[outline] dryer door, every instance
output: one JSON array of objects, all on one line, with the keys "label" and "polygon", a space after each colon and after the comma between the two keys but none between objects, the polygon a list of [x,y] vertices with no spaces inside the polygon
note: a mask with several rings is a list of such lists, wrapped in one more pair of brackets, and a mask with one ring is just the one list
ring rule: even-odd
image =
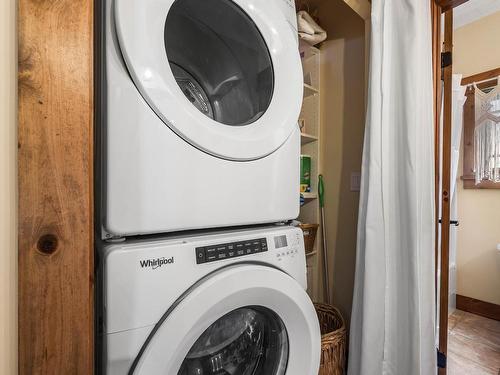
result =
[{"label": "dryer door", "polygon": [[258,374],[275,375],[314,374],[318,372],[320,356],[320,333],[316,313],[308,296],[295,280],[283,272],[273,268],[257,265],[237,265],[222,269],[200,281],[168,311],[155,327],[143,347],[130,372],[137,375],[167,374],[188,375],[245,375]]},{"label": "dryer door", "polygon": [[302,81],[301,66],[295,33],[276,1],[260,0],[141,0],[116,0],[114,9],[116,30],[122,54],[135,85],[149,105],[167,126],[192,145],[215,156],[232,160],[251,160],[263,157],[275,151],[287,140],[296,126],[302,99]]}]

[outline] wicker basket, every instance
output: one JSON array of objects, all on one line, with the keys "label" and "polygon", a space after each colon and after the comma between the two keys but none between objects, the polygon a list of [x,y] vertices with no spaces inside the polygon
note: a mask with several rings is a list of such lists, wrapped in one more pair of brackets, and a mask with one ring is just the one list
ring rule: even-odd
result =
[{"label": "wicker basket", "polygon": [[334,306],[318,303],[314,304],[319,321],[322,336],[321,341],[321,358],[319,375],[344,375],[346,362],[345,358],[346,348],[346,329],[344,320],[339,311]]},{"label": "wicker basket", "polygon": [[319,224],[299,224],[299,227],[302,229],[304,238],[305,252],[308,253],[312,252],[314,248],[314,244],[316,237]]}]

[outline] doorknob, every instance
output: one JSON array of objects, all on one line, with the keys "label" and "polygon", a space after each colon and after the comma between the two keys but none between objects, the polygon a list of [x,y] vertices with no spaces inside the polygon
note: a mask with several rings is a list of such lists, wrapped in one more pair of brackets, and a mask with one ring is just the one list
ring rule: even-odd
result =
[{"label": "doorknob", "polygon": [[[459,221],[457,220],[450,220],[450,225],[459,226]],[[439,222],[441,225],[442,221],[440,218],[438,222]]]}]

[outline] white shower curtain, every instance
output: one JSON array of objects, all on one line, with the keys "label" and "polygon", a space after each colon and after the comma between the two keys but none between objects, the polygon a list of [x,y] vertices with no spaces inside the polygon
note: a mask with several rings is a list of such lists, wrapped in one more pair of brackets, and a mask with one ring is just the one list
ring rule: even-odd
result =
[{"label": "white shower curtain", "polygon": [[[465,92],[467,87],[461,86],[462,74],[453,74],[452,79],[452,117],[451,144],[450,195],[451,199],[450,210],[450,220],[458,220],[458,202],[457,185],[459,177],[459,165],[461,141],[463,128],[463,107],[466,100]],[[456,308],[456,267],[457,229],[456,225],[450,225],[449,252],[449,296],[448,313],[451,314]],[[440,124],[440,161],[442,162],[443,143],[443,113],[441,113]],[[441,259],[441,234],[442,226],[439,226],[438,239],[439,259]],[[438,267],[438,283],[437,290],[440,290],[440,275],[441,265],[439,262]],[[436,313],[436,317],[439,316],[440,302],[437,298]],[[439,191],[440,197],[442,193],[442,180],[440,180]],[[439,201],[439,217],[442,217],[441,204]],[[439,332],[439,321],[436,319],[436,331]],[[436,346],[439,346],[439,338],[437,334],[436,341]],[[442,179],[442,163],[440,165],[440,175]],[[445,105],[442,100],[441,105]]]},{"label": "white shower curtain", "polygon": [[[452,127],[451,150],[451,174],[450,195],[451,199],[450,212],[450,216],[451,220],[459,221],[458,214],[458,204],[457,183],[459,183],[459,165],[461,141],[463,126],[463,107],[466,100],[465,92],[467,87],[461,86],[462,74],[453,74],[452,109]],[[450,228],[449,257],[450,266],[449,293],[449,313],[452,313],[456,307],[456,266],[457,242],[458,230],[457,226],[452,225]]]},{"label": "white shower curtain", "polygon": [[363,158],[355,285],[350,336],[349,375],[427,375],[436,373],[436,360],[434,316],[434,143],[430,0],[372,0],[372,28],[368,109]]}]

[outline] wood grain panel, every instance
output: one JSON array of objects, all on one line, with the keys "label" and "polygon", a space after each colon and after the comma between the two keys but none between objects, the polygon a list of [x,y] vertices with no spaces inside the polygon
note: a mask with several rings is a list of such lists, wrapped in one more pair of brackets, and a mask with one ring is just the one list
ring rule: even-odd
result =
[{"label": "wood grain panel", "polygon": [[486,302],[457,294],[456,299],[456,308],[459,310],[464,311],[498,321],[500,321],[500,306],[492,303]]},{"label": "wood grain panel", "polygon": [[93,2],[85,0],[19,0],[19,142],[18,146],[19,204],[19,374],[93,374],[93,145]]}]

